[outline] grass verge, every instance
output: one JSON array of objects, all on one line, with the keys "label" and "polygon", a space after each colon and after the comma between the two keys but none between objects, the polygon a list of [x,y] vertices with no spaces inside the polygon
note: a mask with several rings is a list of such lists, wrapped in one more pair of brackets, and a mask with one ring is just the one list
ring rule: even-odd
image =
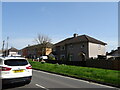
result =
[{"label": "grass verge", "polygon": [[96,68],[82,67],[78,66],[62,65],[54,64],[46,63],[42,64],[41,62],[37,62],[30,60],[29,61],[33,68],[43,70],[57,73],[67,75],[76,77],[80,78],[84,78],[88,79],[102,82],[107,83],[113,84],[118,86],[120,85],[120,81],[119,83],[120,80],[119,75],[120,75],[120,71],[111,70],[103,69]]}]

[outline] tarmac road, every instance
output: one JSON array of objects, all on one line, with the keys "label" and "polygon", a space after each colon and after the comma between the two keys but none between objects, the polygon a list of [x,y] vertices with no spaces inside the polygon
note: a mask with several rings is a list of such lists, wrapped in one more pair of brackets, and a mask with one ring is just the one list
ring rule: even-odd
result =
[{"label": "tarmac road", "polygon": [[95,83],[82,80],[78,79],[76,79],[68,77],[55,74],[45,72],[36,70],[33,70],[33,75],[31,83],[27,85],[17,85],[6,88],[8,90],[13,90],[17,89],[15,90],[22,89],[27,89],[36,88],[36,89],[38,88],[44,90],[50,90],[55,89],[53,90],[59,89],[63,90],[64,89],[73,89],[71,90],[76,89],[81,89],[85,88],[88,89],[92,88],[90,89],[95,88],[100,88],[102,89],[103,88],[111,90],[109,89],[115,89],[115,87],[108,86]]}]

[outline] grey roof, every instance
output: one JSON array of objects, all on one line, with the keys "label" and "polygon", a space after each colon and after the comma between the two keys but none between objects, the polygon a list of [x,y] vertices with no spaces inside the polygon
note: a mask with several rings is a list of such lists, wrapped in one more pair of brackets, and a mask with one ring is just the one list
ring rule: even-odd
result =
[{"label": "grey roof", "polygon": [[107,53],[107,55],[111,55],[115,53],[116,53],[120,54],[120,47],[119,47],[115,50],[111,50],[111,52],[109,53]]},{"label": "grey roof", "polygon": [[12,46],[9,50],[9,51],[18,52],[18,49],[17,49],[13,47]]},{"label": "grey roof", "polygon": [[115,53],[118,53],[118,50],[113,50],[109,53],[107,53],[107,55],[111,55]]},{"label": "grey roof", "polygon": [[[42,44],[38,44],[36,45],[28,46],[20,50],[26,49],[29,49],[40,48],[42,47]],[[51,48],[53,44],[51,43],[47,43],[46,49],[47,48]]]},{"label": "grey roof", "polygon": [[86,42],[90,42],[103,45],[107,45],[107,44],[101,41],[91,37],[87,35],[80,35],[80,36],[68,38],[55,44],[55,46],[59,46],[73,43]]}]

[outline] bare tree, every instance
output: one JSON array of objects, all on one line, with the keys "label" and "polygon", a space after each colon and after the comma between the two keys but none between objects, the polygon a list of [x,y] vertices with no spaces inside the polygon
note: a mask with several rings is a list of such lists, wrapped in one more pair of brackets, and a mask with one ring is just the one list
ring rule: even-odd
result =
[{"label": "bare tree", "polygon": [[37,38],[35,40],[40,47],[42,52],[42,55],[44,55],[45,49],[48,47],[52,47],[51,40],[52,39],[47,36],[42,34],[38,34]]}]

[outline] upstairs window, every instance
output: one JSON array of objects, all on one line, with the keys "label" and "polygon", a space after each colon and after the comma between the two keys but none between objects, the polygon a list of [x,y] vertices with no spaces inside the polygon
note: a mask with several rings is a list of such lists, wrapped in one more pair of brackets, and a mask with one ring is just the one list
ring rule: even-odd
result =
[{"label": "upstairs window", "polygon": [[73,45],[71,43],[69,47],[71,49],[73,49]]},{"label": "upstairs window", "polygon": [[101,45],[98,45],[98,50],[101,50]]},{"label": "upstairs window", "polygon": [[84,48],[86,46],[83,44],[82,43],[81,48]]},{"label": "upstairs window", "polygon": [[61,49],[62,51],[65,50],[65,46],[61,46]]},{"label": "upstairs window", "polygon": [[54,53],[56,50],[56,48],[53,48]]}]

